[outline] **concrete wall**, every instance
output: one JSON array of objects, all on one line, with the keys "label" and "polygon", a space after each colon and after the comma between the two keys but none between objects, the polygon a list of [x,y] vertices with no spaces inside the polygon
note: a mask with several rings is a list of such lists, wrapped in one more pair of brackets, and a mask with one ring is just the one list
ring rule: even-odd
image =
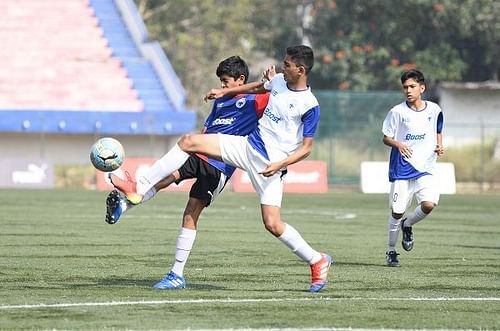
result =
[{"label": "concrete wall", "polygon": [[[89,157],[90,147],[98,137],[90,135],[30,134],[24,133],[0,133],[0,154],[3,159],[38,159],[51,160],[54,164],[77,165],[81,165],[90,164]],[[160,157],[171,148],[178,138],[178,136],[112,136],[120,141],[123,145],[127,156],[146,157]]]},{"label": "concrete wall", "polygon": [[460,144],[480,141],[482,139],[496,139],[500,138],[500,84],[488,83],[466,83],[462,84],[454,83],[443,83],[440,87],[440,106],[442,107],[445,117],[445,136],[447,145]]}]

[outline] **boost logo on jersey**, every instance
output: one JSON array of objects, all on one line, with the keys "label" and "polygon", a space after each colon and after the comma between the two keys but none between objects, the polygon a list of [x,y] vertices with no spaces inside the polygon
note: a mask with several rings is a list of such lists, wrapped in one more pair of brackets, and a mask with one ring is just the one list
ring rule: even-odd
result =
[{"label": "boost logo on jersey", "polygon": [[421,140],[425,139],[425,135],[427,134],[423,133],[425,134],[419,134],[415,135],[411,134],[408,134],[405,136],[405,140]]},{"label": "boost logo on jersey", "polygon": [[273,121],[276,123],[277,123],[282,120],[282,118],[272,113],[270,109],[268,108],[266,108],[264,112],[264,115],[268,117]]},{"label": "boost logo on jersey", "polygon": [[212,123],[212,125],[231,125],[235,120],[235,118],[216,118]]}]

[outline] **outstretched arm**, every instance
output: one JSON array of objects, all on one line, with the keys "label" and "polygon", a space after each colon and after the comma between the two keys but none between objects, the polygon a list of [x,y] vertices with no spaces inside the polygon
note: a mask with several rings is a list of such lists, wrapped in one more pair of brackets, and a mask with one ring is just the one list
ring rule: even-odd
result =
[{"label": "outstretched arm", "polygon": [[302,145],[292,154],[286,158],[280,161],[269,164],[266,169],[259,173],[266,177],[270,177],[280,170],[285,168],[290,165],[298,162],[308,157],[312,151],[313,141],[313,137],[304,137]]},{"label": "outstretched arm", "polygon": [[228,95],[234,96],[240,94],[254,94],[265,93],[266,91],[263,86],[264,86],[264,82],[254,82],[248,83],[243,85],[231,88],[219,88],[211,89],[204,97],[204,101],[212,100]]},{"label": "outstretched arm", "polygon": [[240,94],[257,94],[266,93],[267,91],[264,87],[265,82],[272,79],[276,73],[275,66],[271,66],[264,71],[262,76],[262,80],[260,81],[244,84],[236,87],[230,88],[221,88],[211,89],[204,97],[204,101],[216,99],[222,97],[226,95],[234,96]]}]

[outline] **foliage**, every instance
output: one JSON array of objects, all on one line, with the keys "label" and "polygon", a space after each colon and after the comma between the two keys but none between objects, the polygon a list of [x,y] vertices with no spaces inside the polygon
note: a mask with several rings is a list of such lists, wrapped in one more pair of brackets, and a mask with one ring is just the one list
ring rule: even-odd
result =
[{"label": "foliage", "polygon": [[311,84],[315,89],[363,91],[370,90],[391,90],[399,88],[399,77],[402,70],[415,67],[422,69],[433,87],[440,81],[480,81],[498,78],[500,66],[500,2],[493,0],[408,0],[400,3],[389,0],[277,0],[273,1],[257,0],[230,1],[226,0],[136,0],[150,32],[150,37],[161,42],[188,91],[191,107],[208,111],[208,106],[202,104],[201,97],[209,88],[219,85],[214,73],[216,65],[224,58],[237,53],[247,60],[255,78],[267,64],[282,62],[285,47],[294,44],[310,44],[315,51],[316,63],[311,76]]},{"label": "foliage", "polygon": [[202,103],[203,94],[210,89],[219,85],[215,72],[217,64],[223,59],[233,55],[239,55],[248,60],[255,47],[256,40],[253,33],[254,29],[251,18],[255,15],[255,9],[250,0],[232,1],[206,0],[165,1],[161,0],[139,0],[138,5],[148,27],[150,38],[158,40],[165,50],[188,92],[190,105],[205,113],[209,110],[209,106]]}]

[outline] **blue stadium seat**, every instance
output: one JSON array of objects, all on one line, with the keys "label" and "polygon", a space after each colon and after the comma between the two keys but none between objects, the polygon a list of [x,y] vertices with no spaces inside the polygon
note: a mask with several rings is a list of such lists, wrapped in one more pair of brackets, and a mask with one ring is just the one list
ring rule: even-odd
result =
[{"label": "blue stadium seat", "polygon": [[145,111],[161,111],[174,110],[173,106],[165,92],[161,82],[154,68],[147,60],[142,57],[121,17],[118,9],[113,1],[97,0],[90,0],[90,4],[94,10],[95,14],[98,19],[99,25],[103,31],[104,37],[108,40],[108,44],[112,51],[112,55],[120,59],[129,77],[133,83],[133,87],[138,93],[141,100],[144,104]]}]

